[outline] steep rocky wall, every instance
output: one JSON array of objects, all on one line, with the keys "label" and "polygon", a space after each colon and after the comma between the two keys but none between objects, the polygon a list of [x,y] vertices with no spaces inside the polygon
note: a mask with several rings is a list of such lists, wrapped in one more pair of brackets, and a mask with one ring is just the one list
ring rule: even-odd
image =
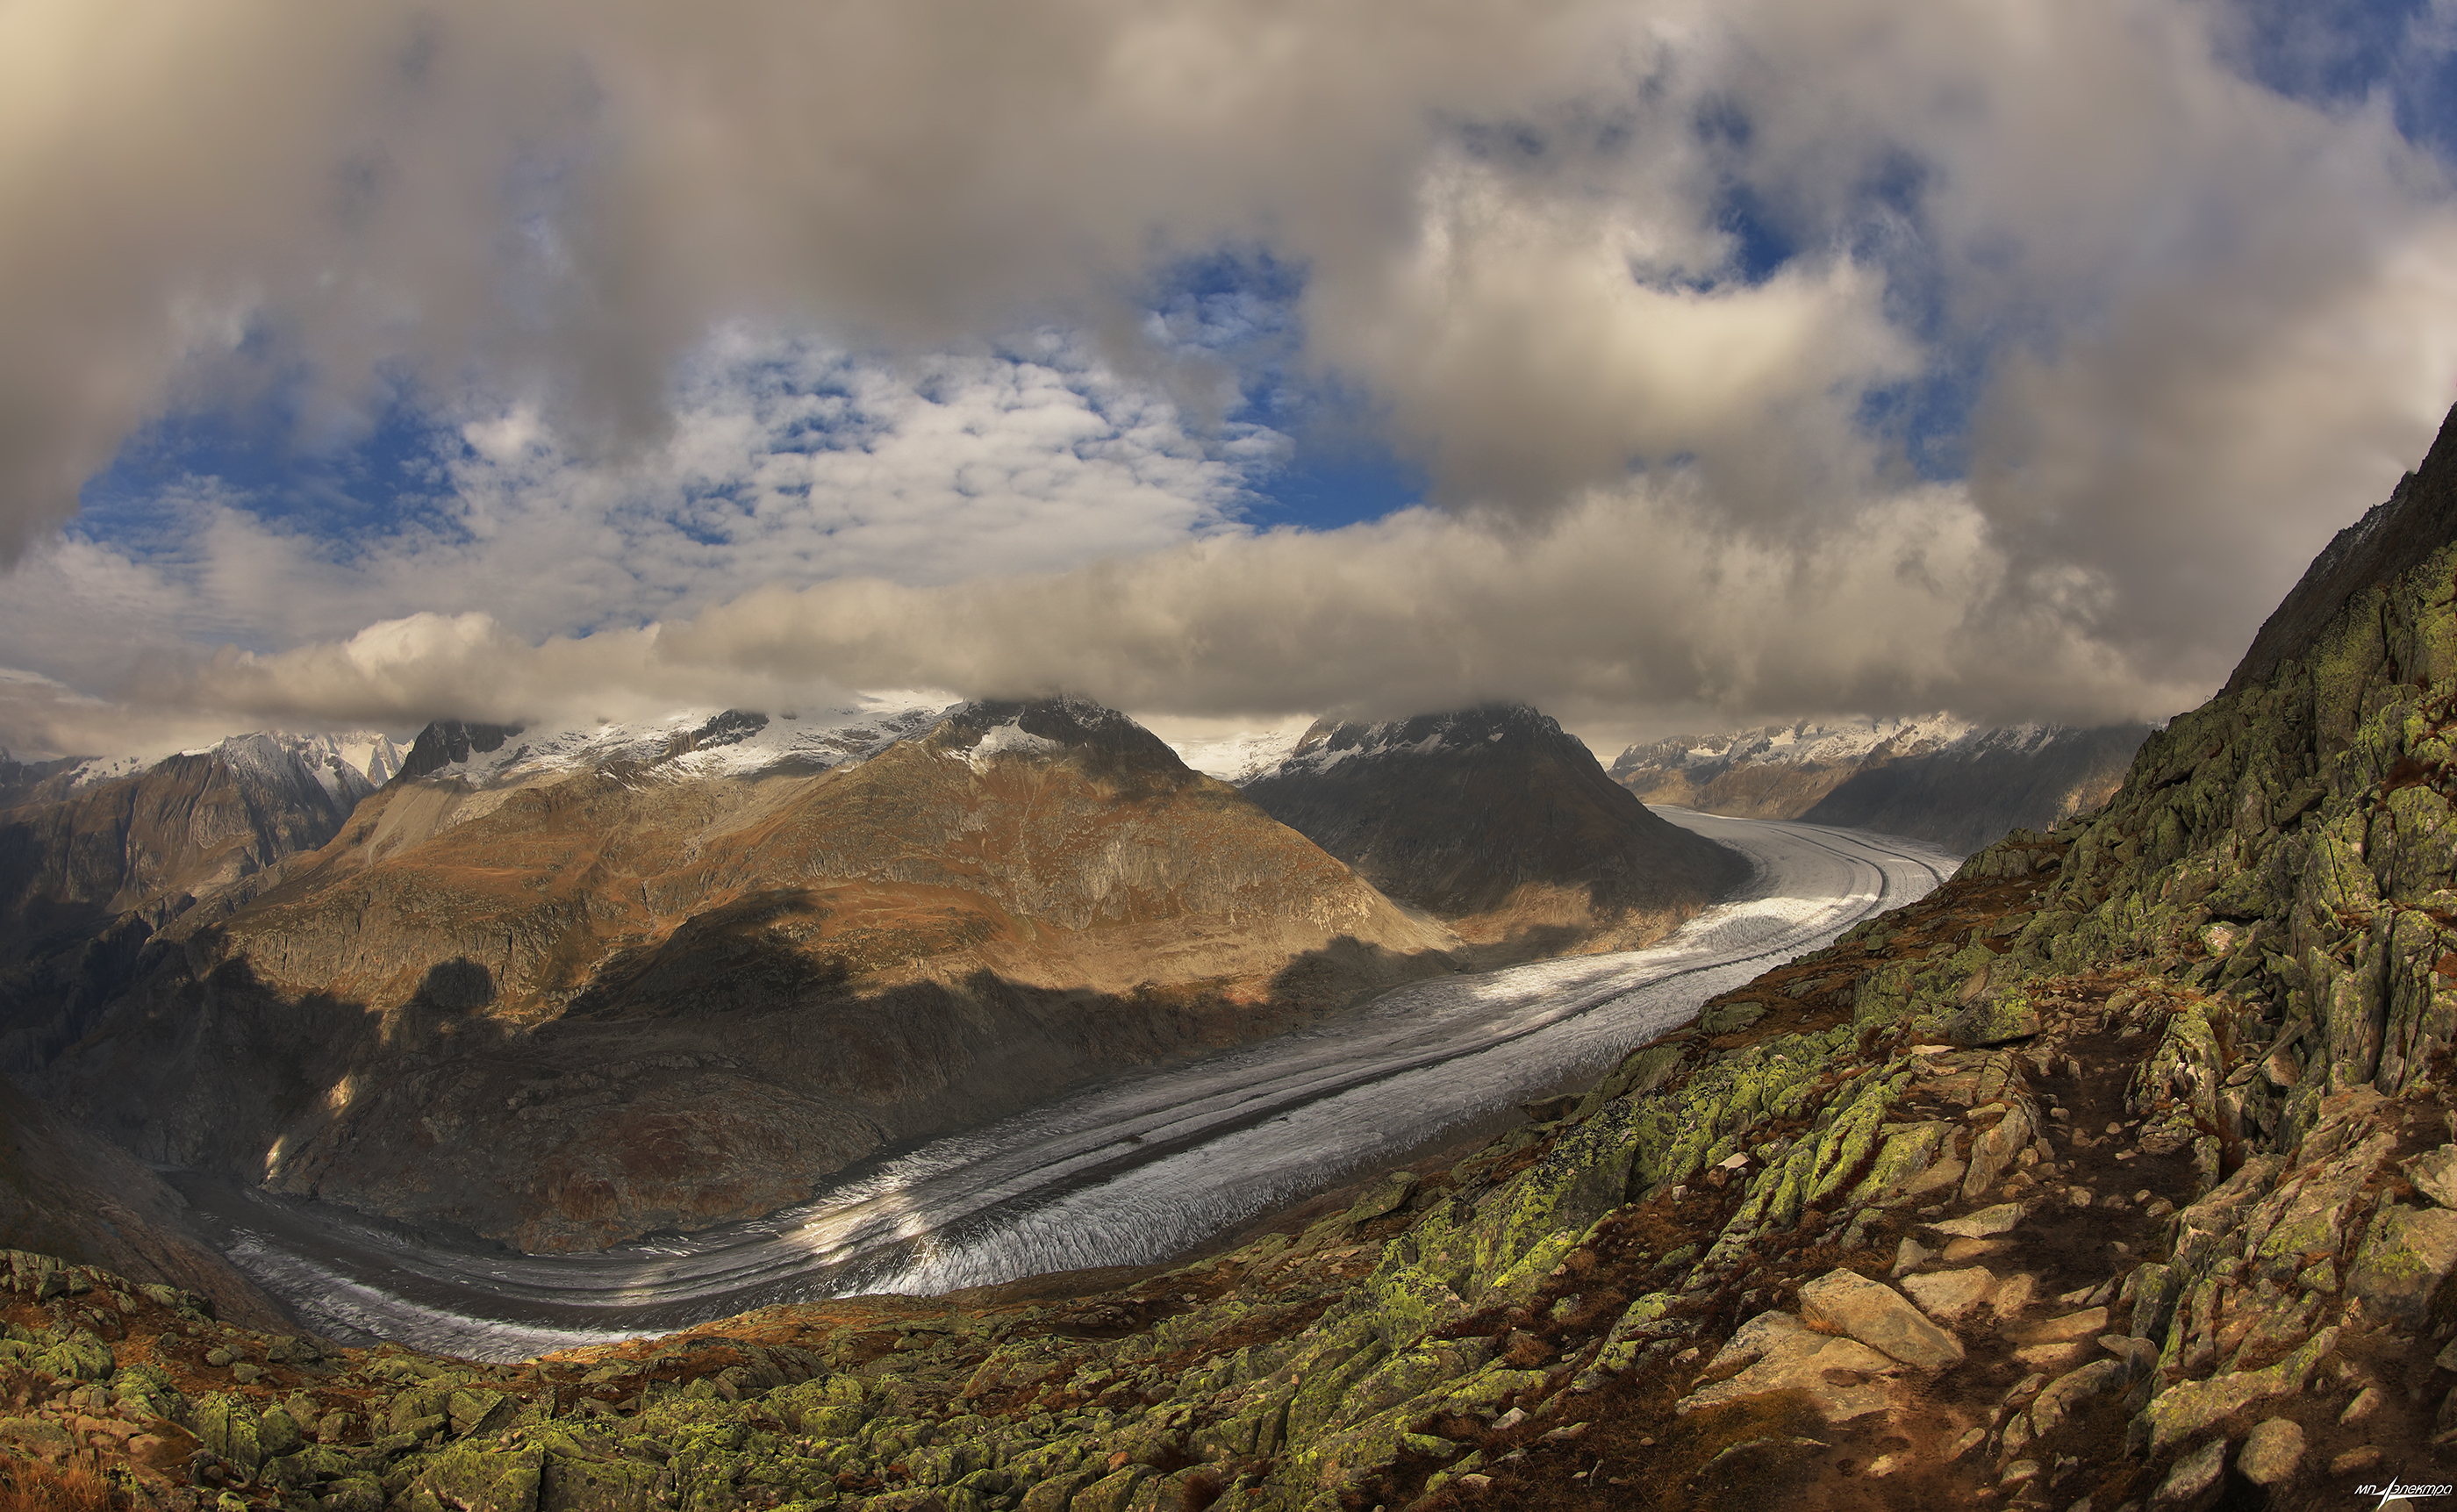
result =
[{"label": "steep rocky wall", "polygon": [[139,776],[104,782],[60,799],[0,812],[0,949],[19,951],[52,934],[73,933],[118,915],[155,908],[261,870],[283,857],[320,846],[340,829],[353,805],[309,778],[275,782],[239,769],[217,752],[172,756]]}]

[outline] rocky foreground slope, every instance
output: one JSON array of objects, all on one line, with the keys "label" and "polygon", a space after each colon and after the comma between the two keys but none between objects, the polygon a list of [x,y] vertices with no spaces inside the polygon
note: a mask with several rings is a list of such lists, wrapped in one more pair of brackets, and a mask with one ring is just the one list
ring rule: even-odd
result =
[{"label": "rocky foreground slope", "polygon": [[[486,1368],[390,1348],[354,1352],[216,1324],[186,1295],[12,1254],[0,1438],[31,1462],[98,1468],[130,1504],[418,1512],[770,1507],[1137,1512],[1175,1509],[1848,1506],[2339,1507],[2368,1484],[2448,1481],[2457,1423],[2457,860],[2449,805],[2457,785],[2457,547],[2442,546],[2392,583],[2304,585],[2337,603],[2274,668],[2154,736],[2105,810],[1979,852],[1949,886],[1710,1005],[1694,1026],[1634,1052],[1584,1095],[1447,1168],[1394,1174],[1324,1220],[1169,1271],[1049,1277],[988,1293],[774,1308],[680,1335]],[[2405,496],[2446,501],[2457,481],[2456,424]]]},{"label": "rocky foreground slope", "polygon": [[1611,766],[1611,777],[1644,800],[1749,818],[1790,818],[1912,836],[1968,854],[2018,827],[2044,828],[2100,806],[2116,790],[2149,730],[2146,726],[1982,728],[1943,714],[1917,719],[1869,719],[1834,724],[1802,722],[1704,736],[1683,735],[1626,748]]},{"label": "rocky foreground slope", "polygon": [[1317,722],[1278,765],[1243,784],[1244,794],[1265,811],[1347,862],[1387,895],[1438,916],[1480,950],[1484,963],[1570,951],[1635,948],[1662,938],[1746,874],[1736,855],[1660,818],[1608,777],[1586,746],[1538,711],[1519,704],[1490,706],[1374,724]]}]

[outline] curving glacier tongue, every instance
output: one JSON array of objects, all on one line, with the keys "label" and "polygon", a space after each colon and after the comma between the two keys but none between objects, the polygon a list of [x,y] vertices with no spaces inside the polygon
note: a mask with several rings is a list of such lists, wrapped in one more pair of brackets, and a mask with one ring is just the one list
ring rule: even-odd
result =
[{"label": "curving glacier tongue", "polygon": [[341,1338],[385,1337],[475,1358],[516,1359],[556,1347],[673,1330],[768,1304],[881,1291],[934,1294],[1058,1270],[1162,1261],[1228,1229],[1497,1115],[1689,1019],[1705,1000],[1827,942],[1861,919],[1922,896],[1950,874],[1954,858],[1923,843],[1866,833],[1665,811],[1666,817],[1749,855],[1756,873],[1742,892],[1650,950],[1566,959],[1402,986],[1315,1028],[1081,1091],[1025,1114],[930,1143],[849,1174],[817,1199],[749,1223],[585,1255],[523,1255],[453,1244],[192,1175],[176,1178],[223,1249],[317,1329]]}]

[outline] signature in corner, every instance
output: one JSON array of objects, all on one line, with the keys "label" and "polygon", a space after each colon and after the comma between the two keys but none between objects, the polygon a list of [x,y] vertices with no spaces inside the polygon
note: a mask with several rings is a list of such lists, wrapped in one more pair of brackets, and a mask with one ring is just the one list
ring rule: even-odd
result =
[{"label": "signature in corner", "polygon": [[2457,1488],[2448,1483],[2429,1484],[2407,1484],[2394,1478],[2385,1485],[2369,1483],[2357,1486],[2357,1496],[2376,1496],[2380,1499],[2373,1511],[2378,1512],[2393,1501],[2447,1497]]}]

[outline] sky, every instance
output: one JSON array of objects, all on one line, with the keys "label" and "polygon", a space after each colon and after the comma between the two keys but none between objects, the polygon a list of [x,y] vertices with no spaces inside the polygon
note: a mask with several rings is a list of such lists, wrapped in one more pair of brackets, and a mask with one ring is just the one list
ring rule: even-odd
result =
[{"label": "sky", "polygon": [[0,21],[0,746],[21,756],[175,747],[254,727],[413,730],[433,716],[547,723],[917,686],[997,697],[1064,690],[1190,727],[1528,700],[1598,742],[1792,717],[1951,712],[1990,722],[2155,720],[2206,698],[2316,550],[2416,465],[2457,393],[2457,0],[427,0],[303,8],[269,0],[9,0]]}]

